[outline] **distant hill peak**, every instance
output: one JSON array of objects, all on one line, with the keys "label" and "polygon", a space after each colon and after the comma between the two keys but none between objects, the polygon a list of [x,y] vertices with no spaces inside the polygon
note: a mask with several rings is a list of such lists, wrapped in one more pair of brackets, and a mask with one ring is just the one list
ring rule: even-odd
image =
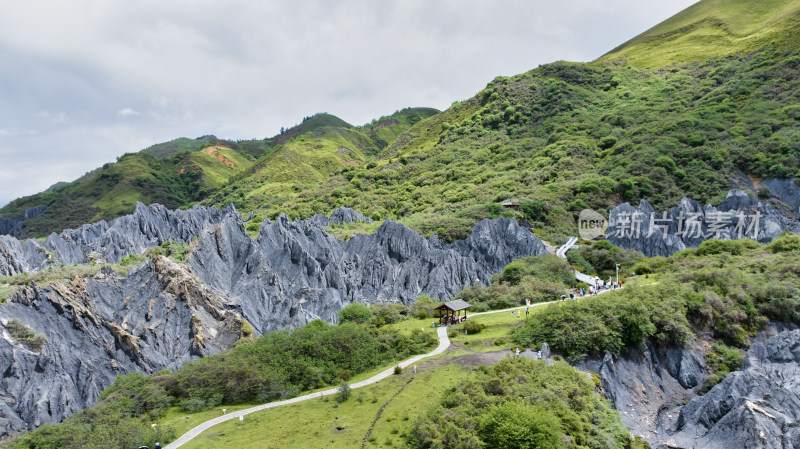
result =
[{"label": "distant hill peak", "polygon": [[673,64],[679,64],[742,52],[748,53],[766,47],[778,50],[795,50],[800,47],[800,3],[795,0],[702,0],[603,55],[597,62],[609,62],[621,59],[632,65],[642,68],[658,68]]}]

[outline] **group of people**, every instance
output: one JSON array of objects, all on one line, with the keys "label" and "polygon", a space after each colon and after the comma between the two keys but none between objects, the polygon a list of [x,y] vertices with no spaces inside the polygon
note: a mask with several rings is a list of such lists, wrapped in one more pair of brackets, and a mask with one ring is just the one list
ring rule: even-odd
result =
[{"label": "group of people", "polygon": [[[581,288],[574,292],[569,293],[569,300],[575,300],[579,297],[583,297],[587,296],[596,296],[601,289],[609,290],[623,287],[622,286],[622,281],[613,281],[610,277],[606,282],[596,278],[594,286],[589,286],[587,292],[587,288]],[[562,295],[561,300],[566,301],[566,295]]]}]

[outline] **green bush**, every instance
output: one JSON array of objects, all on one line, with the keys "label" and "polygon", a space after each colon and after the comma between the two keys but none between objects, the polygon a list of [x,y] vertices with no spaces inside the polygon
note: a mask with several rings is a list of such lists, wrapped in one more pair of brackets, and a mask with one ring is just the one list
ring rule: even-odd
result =
[{"label": "green bush", "polygon": [[552,305],[528,318],[523,326],[516,328],[512,331],[512,339],[520,345],[530,347],[546,341],[554,351],[572,360],[579,360],[588,356],[601,355],[606,352],[618,355],[624,346],[635,346],[651,337],[662,347],[681,345],[687,341],[692,332],[683,310],[683,304],[680,300],[683,290],[677,286],[659,285],[651,288],[627,288],[610,297],[587,298],[583,300]]},{"label": "green bush", "polygon": [[467,331],[468,334],[476,334],[480,332],[487,327],[486,325],[478,321],[472,320],[468,320],[463,324],[463,328]]},{"label": "green bush", "polygon": [[704,384],[700,390],[701,394],[707,392],[715,385],[724,379],[729,373],[740,369],[744,358],[744,351],[735,348],[731,348],[719,343],[714,343],[709,351],[706,355],[706,363],[707,369],[711,372],[710,376],[706,377]]},{"label": "green bush", "polygon": [[751,239],[731,240],[723,240],[711,239],[701,243],[697,249],[697,255],[701,256],[715,254],[720,254],[724,252],[734,255],[740,255],[759,247],[759,243]]},{"label": "green bush", "polygon": [[776,253],[781,253],[800,252],[800,235],[794,234],[783,233],[780,237],[771,242],[768,247],[771,252]]},{"label": "green bush", "polygon": [[353,323],[365,324],[371,322],[372,318],[372,311],[369,307],[362,303],[354,302],[341,309],[338,313],[340,323],[355,322]]},{"label": "green bush", "polygon": [[437,405],[421,414],[414,422],[406,437],[406,444],[411,448],[498,448],[503,449],[528,448],[593,447],[627,447],[631,441],[631,436],[605,398],[597,392],[594,382],[562,361],[549,366],[541,361],[511,357],[489,366],[482,366],[473,371],[468,378],[457,386],[445,391]]},{"label": "green bush", "polygon": [[18,342],[23,344],[31,350],[40,353],[47,340],[44,335],[34,331],[20,320],[15,318],[8,322],[6,326],[13,338]]},{"label": "green bush", "polygon": [[343,381],[338,387],[335,399],[337,403],[341,403],[346,401],[350,398],[351,394],[351,388],[349,384]]}]

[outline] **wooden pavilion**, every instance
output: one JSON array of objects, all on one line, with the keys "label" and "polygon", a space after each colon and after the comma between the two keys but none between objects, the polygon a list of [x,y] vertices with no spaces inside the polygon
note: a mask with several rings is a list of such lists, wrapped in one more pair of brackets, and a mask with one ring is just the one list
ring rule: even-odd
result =
[{"label": "wooden pavilion", "polygon": [[[467,309],[471,305],[461,299],[452,301],[448,302],[436,308],[435,310],[439,311],[439,324],[444,325],[457,324],[466,320],[467,318]],[[464,315],[460,316],[463,309]]]},{"label": "wooden pavilion", "polygon": [[521,206],[519,203],[512,201],[506,201],[500,204],[505,208],[516,210],[519,210]]}]

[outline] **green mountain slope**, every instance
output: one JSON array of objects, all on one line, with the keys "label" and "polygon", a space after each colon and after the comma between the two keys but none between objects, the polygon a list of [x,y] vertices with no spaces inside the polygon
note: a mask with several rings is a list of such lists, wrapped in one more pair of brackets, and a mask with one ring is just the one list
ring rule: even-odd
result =
[{"label": "green mountain slope", "polygon": [[799,53],[762,51],[748,55],[711,59],[662,71],[642,70],[603,64],[554,63],[511,78],[498,77],[476,96],[414,126],[368,165],[344,167],[310,190],[261,204],[268,216],[284,211],[300,217],[346,205],[380,219],[388,216],[402,221],[424,233],[437,232],[448,238],[463,237],[478,219],[504,213],[498,204],[505,199],[533,202],[525,213],[535,226],[556,233],[574,232],[575,214],[585,207],[608,209],[620,202],[647,198],[657,208],[671,207],[686,194],[702,202],[721,200],[729,187],[731,175],[740,170],[755,178],[796,176],[800,165],[800,101]]},{"label": "green mountain slope", "polygon": [[[372,159],[411,127],[439,112],[431,108],[409,108],[376,120],[365,126],[356,128],[329,114],[319,114],[311,117],[299,125],[270,140],[276,146],[255,162],[250,170],[236,178],[207,201],[220,206],[233,202],[244,210],[266,210],[280,204],[293,203],[300,192],[309,192],[319,183],[325,181],[334,173],[348,167],[367,167]],[[302,212],[303,216],[313,214],[313,208],[307,206]]]},{"label": "green mountain slope", "polygon": [[173,208],[189,205],[204,198],[223,184],[232,176],[247,169],[252,162],[250,156],[230,148],[219,142],[213,146],[205,139],[193,140],[204,144],[195,152],[185,150],[168,157],[166,152],[157,152],[160,158],[147,151],[125,154],[117,160],[87,174],[73,182],[59,185],[44,192],[15,200],[0,210],[0,216],[21,217],[26,208],[42,205],[48,206],[48,210],[40,216],[25,222],[19,237],[41,236],[102,219],[111,219],[132,211],[137,201],[148,203],[157,202]]},{"label": "green mountain slope", "polygon": [[211,144],[212,142],[217,140],[215,136],[204,136],[199,138],[193,139],[182,137],[166,142],[153,145],[141,151],[150,154],[160,159],[171,157],[180,152],[187,151],[197,151]]},{"label": "green mountain slope", "polygon": [[58,183],[44,192],[15,200],[0,210],[0,216],[21,217],[27,208],[42,205],[50,207],[43,215],[26,222],[18,237],[41,236],[102,219],[110,219],[131,212],[137,201],[145,203],[159,202],[171,208],[185,207],[207,198],[233,179],[240,181],[213,197],[221,205],[235,200],[259,205],[272,196],[286,200],[345,166],[363,165],[413,124],[438,112],[429,108],[408,108],[358,128],[330,114],[322,113],[305,118],[302,123],[271,138],[259,140],[226,141],[210,135],[195,139],[181,138],[151,146],[138,153],[125,154],[115,163],[109,163],[70,183]]},{"label": "green mountain slope", "polygon": [[749,53],[766,46],[774,50],[796,50],[800,45],[800,2],[792,0],[705,0],[699,2],[611,51],[597,61],[607,62],[622,58],[627,59],[630,64],[643,68],[658,68],[674,63],[683,63],[741,52]]}]

